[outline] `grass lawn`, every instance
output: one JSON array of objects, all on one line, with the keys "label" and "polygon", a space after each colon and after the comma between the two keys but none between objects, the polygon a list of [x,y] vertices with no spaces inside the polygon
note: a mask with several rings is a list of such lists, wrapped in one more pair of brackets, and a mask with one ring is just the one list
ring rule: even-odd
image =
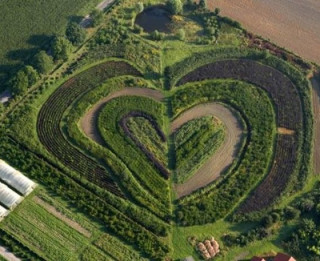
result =
[{"label": "grass lawn", "polygon": [[228,261],[233,260],[240,255],[243,258],[254,256],[252,255],[281,251],[283,251],[279,245],[279,242],[275,239],[277,239],[277,235],[274,237],[266,239],[268,240],[257,241],[246,246],[242,248],[238,247],[234,247],[230,250],[223,246],[221,238],[225,233],[234,232],[243,232],[249,229],[255,225],[252,223],[247,223],[233,224],[223,220],[219,220],[213,224],[209,224],[201,226],[183,227],[174,226],[173,231],[173,241],[172,241],[174,249],[173,256],[173,260],[179,260],[187,256],[193,256],[196,260],[200,260],[200,257],[193,246],[188,242],[188,238],[194,236],[198,240],[203,240],[207,238],[213,236],[217,240],[220,245],[222,254],[214,260],[220,261],[224,260]]}]

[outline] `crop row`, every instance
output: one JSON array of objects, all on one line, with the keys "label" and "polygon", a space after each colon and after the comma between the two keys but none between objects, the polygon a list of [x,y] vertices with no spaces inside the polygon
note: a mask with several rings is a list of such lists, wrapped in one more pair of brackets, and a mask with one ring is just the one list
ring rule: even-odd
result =
[{"label": "crop row", "polygon": [[163,123],[163,119],[162,119],[164,110],[163,105],[151,99],[135,96],[125,96],[110,100],[104,107],[100,113],[98,120],[98,125],[99,131],[103,139],[111,149],[125,164],[135,176],[141,185],[163,205],[167,206],[169,202],[168,195],[168,183],[162,176],[159,169],[155,168],[146,155],[139,149],[131,138],[127,137],[119,124],[121,119],[133,111],[139,111],[152,116],[161,127]]},{"label": "crop row", "polygon": [[275,199],[279,197],[288,183],[297,163],[297,155],[296,146],[293,146],[295,142],[294,136],[288,135],[279,135],[277,141],[275,159],[274,165],[265,180],[254,190],[252,195],[248,198],[244,202],[237,211],[239,213],[248,213],[258,211],[271,205]]},{"label": "crop row", "polygon": [[64,138],[60,128],[60,124],[63,114],[72,103],[79,97],[90,89],[96,86],[111,77],[127,74],[131,74],[138,75],[139,73],[131,66],[123,62],[107,62],[91,68],[77,75],[65,83],[54,92],[42,107],[38,116],[37,129],[40,140],[49,151],[60,160],[63,164],[79,173],[80,178],[85,178],[99,186],[108,190],[117,195],[123,195],[113,180],[110,173],[94,160],[90,158],[74,147]]},{"label": "crop row", "polygon": [[[127,76],[110,79],[103,84],[93,89],[80,98],[64,116],[63,120],[66,126],[64,133],[74,145],[80,148],[86,148],[86,154],[109,166],[115,179],[120,188],[130,201],[142,207],[161,218],[168,221],[170,217],[170,212],[167,206],[163,204],[160,204],[159,200],[150,193],[140,181],[134,171],[138,170],[140,173],[141,169],[130,169],[117,155],[108,144],[104,143],[102,147],[97,143],[93,141],[80,130],[78,123],[81,118],[92,105],[97,103],[103,97],[107,97],[113,93],[120,90],[125,87],[129,79],[135,79],[135,81],[141,82],[142,78]],[[98,113],[93,117],[96,118],[92,122],[98,131]],[[129,143],[132,144],[132,140],[128,139]],[[123,132],[121,128],[119,128],[120,132]],[[136,146],[133,144],[134,148],[137,150]],[[110,198],[110,196],[105,196],[105,198]],[[153,130],[151,124],[149,127]],[[138,153],[142,153],[138,149]],[[155,136],[158,137],[155,131]],[[120,148],[116,147],[117,151]],[[124,107],[128,105],[123,104]],[[129,203],[129,200],[125,201]]]},{"label": "crop row", "polygon": [[201,165],[206,160],[215,152],[222,143],[224,139],[224,132],[223,125],[211,116],[198,118],[184,124],[174,135],[174,142],[176,154],[175,159],[176,159],[175,172],[177,183],[182,183],[188,179]]},{"label": "crop row", "polygon": [[152,163],[166,179],[168,179],[170,174],[166,167],[158,161],[155,157],[139,140],[131,131],[128,126],[128,120],[132,117],[142,117],[147,120],[149,121],[152,126],[156,131],[159,137],[161,138],[162,142],[166,142],[166,138],[164,134],[153,117],[150,115],[144,112],[136,111],[131,111],[120,120],[120,125],[124,131],[126,135],[132,139],[134,141],[138,148],[142,150]]},{"label": "crop row", "polygon": [[[102,224],[104,228],[125,243],[131,245],[153,260],[157,260],[164,257],[169,250],[168,246],[164,242],[161,238],[153,233],[148,224],[154,223],[155,228],[159,230],[166,229],[162,223],[154,220],[149,220],[150,215],[143,215],[139,210],[132,215],[140,215],[141,220],[145,220],[143,224],[138,223],[128,215],[121,213],[121,206],[119,209],[112,206],[99,197],[84,188],[56,169],[49,165],[44,161],[36,156],[32,153],[22,148],[12,140],[5,137],[1,137],[0,142],[0,156],[14,166],[23,168],[30,178],[37,180],[38,183],[44,185],[50,191],[58,195],[63,199],[68,201],[72,206],[86,215],[94,222],[99,221],[100,226]],[[122,199],[118,198],[122,204]],[[140,218],[134,217],[138,220]]]},{"label": "crop row", "polygon": [[[281,127],[295,131],[291,138],[292,142],[288,143],[284,146],[280,148],[276,148],[274,162],[266,182],[257,187],[257,192],[252,194],[247,201],[252,201],[251,205],[255,205],[255,208],[249,208],[253,211],[270,206],[276,199],[287,187],[290,180],[290,176],[294,176],[294,170],[298,162],[298,152],[301,146],[300,139],[302,133],[303,119],[302,107],[299,92],[291,80],[279,71],[271,67],[249,60],[242,59],[240,60],[225,60],[205,65],[184,76],[177,85],[189,82],[202,81],[207,79],[230,78],[249,82],[267,91],[272,101],[276,111],[277,127]],[[258,204],[254,198],[256,194],[260,190],[260,186],[262,190],[266,191],[270,190],[270,195]],[[278,162],[285,162],[289,165],[285,168]],[[275,183],[279,193],[271,193],[274,189]],[[280,181],[275,174],[282,173]],[[283,141],[276,144],[279,145],[284,145]],[[273,183],[269,179],[274,179]],[[266,189],[266,184],[270,185]]]},{"label": "crop row", "polygon": [[[179,221],[182,225],[196,225],[210,223],[223,217],[233,209],[242,197],[249,193],[250,189],[254,186],[267,174],[268,168],[272,160],[272,151],[275,140],[275,117],[273,107],[266,92],[247,83],[243,82],[228,80],[216,80],[203,83],[194,83],[177,90],[172,98],[174,116],[194,105],[205,102],[215,102],[219,101],[227,104],[239,112],[242,118],[245,120],[248,132],[245,145],[242,151],[236,157],[232,166],[231,173],[229,168],[226,173],[222,173],[222,177],[208,186],[209,189],[199,190],[180,200],[178,210],[176,214]],[[257,108],[259,108],[260,113],[257,113]]]}]

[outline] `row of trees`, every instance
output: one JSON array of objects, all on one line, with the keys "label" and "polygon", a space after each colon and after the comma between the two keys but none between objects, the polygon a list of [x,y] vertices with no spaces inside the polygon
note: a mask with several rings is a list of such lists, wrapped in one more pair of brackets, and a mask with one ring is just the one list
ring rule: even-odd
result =
[{"label": "row of trees", "polygon": [[[68,59],[74,48],[79,46],[85,42],[86,38],[86,30],[82,26],[75,22],[70,22],[67,26],[66,30],[64,35],[60,36],[57,35],[52,37],[52,39],[47,50],[41,50],[30,60],[28,64],[24,66],[11,77],[8,82],[8,86],[14,96],[22,94],[25,92],[41,78],[41,75],[44,75],[48,73],[53,69],[55,64],[59,63],[61,61],[65,61]],[[98,26],[102,22],[103,18],[103,12],[99,10],[95,10],[90,14],[91,24],[92,27]]]}]

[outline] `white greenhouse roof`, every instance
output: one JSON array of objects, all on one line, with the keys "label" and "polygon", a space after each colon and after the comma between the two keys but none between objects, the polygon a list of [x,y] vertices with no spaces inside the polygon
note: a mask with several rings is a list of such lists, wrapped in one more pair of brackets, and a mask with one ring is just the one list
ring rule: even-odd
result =
[{"label": "white greenhouse roof", "polygon": [[0,160],[0,180],[2,181],[19,192],[25,196],[27,195],[35,188],[36,184],[28,178],[2,160]]},{"label": "white greenhouse roof", "polygon": [[4,217],[8,215],[9,211],[10,210],[5,209],[4,207],[0,206],[0,220]]},{"label": "white greenhouse roof", "polygon": [[19,195],[4,184],[0,182],[0,203],[10,209],[14,208],[17,205],[23,200],[23,197],[19,196]]}]

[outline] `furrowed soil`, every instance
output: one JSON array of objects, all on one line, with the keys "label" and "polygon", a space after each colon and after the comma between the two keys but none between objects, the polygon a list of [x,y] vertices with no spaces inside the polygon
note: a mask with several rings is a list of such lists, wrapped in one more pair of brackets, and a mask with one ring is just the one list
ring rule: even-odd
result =
[{"label": "furrowed soil", "polygon": [[319,49],[320,43],[320,0],[269,0],[208,0],[208,4],[211,9],[218,7],[221,9],[221,15],[229,17],[240,22],[245,28],[254,33],[269,39],[279,45],[296,53],[304,58],[315,62],[320,63],[320,53]]}]

